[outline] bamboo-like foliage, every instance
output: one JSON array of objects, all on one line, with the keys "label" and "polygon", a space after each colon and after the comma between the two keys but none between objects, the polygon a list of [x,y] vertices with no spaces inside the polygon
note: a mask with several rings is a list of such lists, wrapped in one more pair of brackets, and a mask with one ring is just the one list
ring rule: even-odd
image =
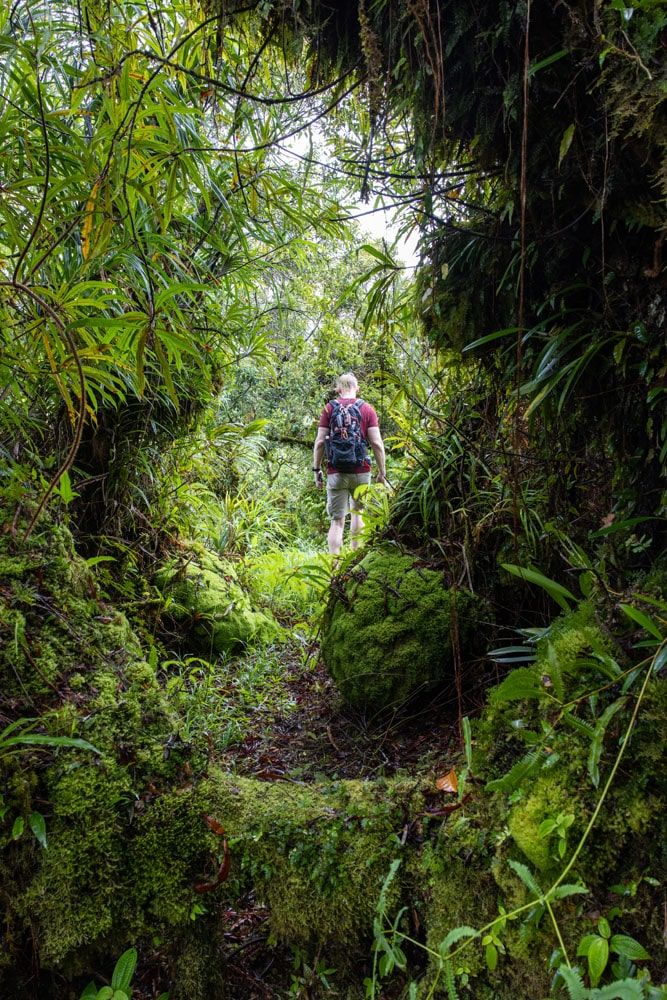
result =
[{"label": "bamboo-like foliage", "polygon": [[253,59],[254,24],[249,20],[226,32],[216,50],[217,23],[188,3],[177,3],[156,15],[141,6],[52,3],[18,3],[0,12],[0,252],[1,446],[11,474],[2,485],[4,498],[15,502],[29,487],[47,498],[80,454],[90,474],[108,473],[107,462],[94,463],[101,433],[107,434],[106,453],[118,446],[119,416],[129,406],[126,433],[145,443],[187,420],[223,379],[237,357],[267,356],[266,322],[261,318],[262,286],[270,287],[275,268],[298,252],[317,227],[336,232],[334,200],[313,190],[272,152],[275,142],[293,130],[298,115],[302,129],[321,108],[296,70],[301,98],[283,97],[285,81],[275,63]]}]

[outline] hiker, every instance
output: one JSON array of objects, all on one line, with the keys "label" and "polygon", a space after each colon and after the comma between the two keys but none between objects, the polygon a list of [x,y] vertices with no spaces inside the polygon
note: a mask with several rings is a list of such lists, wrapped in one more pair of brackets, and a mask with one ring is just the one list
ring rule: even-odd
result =
[{"label": "hiker", "polygon": [[329,517],[328,548],[331,554],[339,555],[342,545],[346,514],[351,512],[350,533],[351,549],[357,549],[363,524],[360,502],[353,497],[358,486],[371,483],[371,466],[368,456],[367,443],[372,447],[377,463],[377,481],[386,484],[385,453],[376,412],[370,404],[358,398],[358,381],[352,372],[339,376],[336,385],[338,397],[327,404],[321,415],[313,454],[313,471],[318,489],[324,485],[321,464],[326,445],[327,469],[327,513]]}]

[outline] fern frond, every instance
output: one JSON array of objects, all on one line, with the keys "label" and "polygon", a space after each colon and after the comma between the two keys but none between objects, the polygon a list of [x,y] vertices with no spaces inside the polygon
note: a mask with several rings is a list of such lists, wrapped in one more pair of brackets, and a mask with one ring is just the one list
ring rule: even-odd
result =
[{"label": "fern frond", "polygon": [[635,979],[630,979],[626,978],[600,988],[589,991],[591,1000],[642,1000],[645,996],[644,988],[642,983]]},{"label": "fern frond", "polygon": [[486,784],[485,789],[488,791],[509,793],[515,789],[524,781],[538,772],[549,757],[543,749],[539,748],[531,750],[523,757],[501,778],[492,780]]},{"label": "fern frond", "polygon": [[446,987],[448,1000],[459,1000],[459,995],[456,988],[454,971],[451,961],[445,959],[444,966],[445,985]]},{"label": "fern frond", "polygon": [[561,965],[558,971],[564,982],[568,990],[569,1000],[590,1000],[590,990],[586,988],[578,969],[576,967],[570,968],[565,965]]}]

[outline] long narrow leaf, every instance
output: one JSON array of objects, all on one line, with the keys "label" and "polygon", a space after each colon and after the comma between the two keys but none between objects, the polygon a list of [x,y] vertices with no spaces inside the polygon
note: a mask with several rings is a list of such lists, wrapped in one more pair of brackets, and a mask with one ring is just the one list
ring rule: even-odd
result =
[{"label": "long narrow leaf", "polygon": [[547,592],[559,605],[562,609],[566,611],[570,610],[569,600],[576,604],[576,598],[569,590],[562,585],[545,576],[538,571],[529,567],[521,567],[516,565],[503,563],[501,567],[511,574],[521,579],[539,586]]}]

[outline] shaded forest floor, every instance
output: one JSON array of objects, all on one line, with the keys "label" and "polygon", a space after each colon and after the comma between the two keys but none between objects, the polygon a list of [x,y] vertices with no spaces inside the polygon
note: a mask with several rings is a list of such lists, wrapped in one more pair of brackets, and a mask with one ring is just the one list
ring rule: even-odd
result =
[{"label": "shaded forest floor", "polygon": [[357,712],[345,705],[319,657],[318,646],[312,646],[305,665],[299,648],[287,646],[281,654],[285,669],[279,694],[248,717],[247,731],[241,742],[228,748],[215,759],[230,771],[265,781],[301,781],[387,777],[403,770],[411,773],[447,769],[460,750],[456,691],[448,689],[387,716],[373,718]]},{"label": "shaded forest floor", "polygon": [[[223,750],[212,749],[210,761],[235,774],[268,782],[309,783],[351,778],[370,779],[404,773],[436,776],[458,766],[461,758],[458,697],[451,687],[385,717],[369,718],[345,705],[319,656],[319,644],[312,642],[305,653],[301,644],[288,640],[277,655],[283,669],[252,710],[240,703],[239,709],[244,718],[242,739]],[[271,943],[268,925],[270,910],[251,892],[232,906],[223,904],[220,955],[230,996],[252,1000],[276,1000],[283,997],[340,997],[335,969],[328,969],[318,955],[309,958],[298,948],[289,948]],[[170,956],[159,947],[142,954],[135,989],[136,1000],[148,1000],[169,984],[164,977],[170,966]],[[263,653],[254,650],[228,663],[231,672],[242,671],[249,661]],[[452,806],[442,810],[442,797],[434,788],[431,815],[436,818],[449,812]],[[404,986],[400,978],[384,987],[383,997],[389,1000],[400,994]],[[235,698],[224,673],[221,677],[220,698]],[[214,904],[203,898],[205,910]],[[418,965],[422,957],[416,954],[414,958]]]}]

